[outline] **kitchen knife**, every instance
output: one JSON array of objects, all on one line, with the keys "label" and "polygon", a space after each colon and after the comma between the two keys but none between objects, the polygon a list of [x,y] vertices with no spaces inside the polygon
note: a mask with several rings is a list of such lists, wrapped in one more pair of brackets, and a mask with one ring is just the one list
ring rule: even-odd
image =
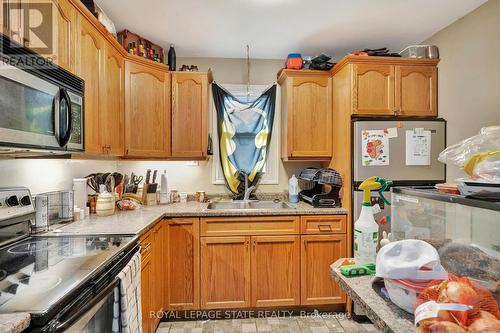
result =
[{"label": "kitchen knife", "polygon": [[157,173],[158,170],[154,170],[153,172],[152,183],[156,183]]},{"label": "kitchen knife", "polygon": [[150,183],[151,171],[151,169],[147,169],[146,176],[146,178],[145,183],[148,184]]}]

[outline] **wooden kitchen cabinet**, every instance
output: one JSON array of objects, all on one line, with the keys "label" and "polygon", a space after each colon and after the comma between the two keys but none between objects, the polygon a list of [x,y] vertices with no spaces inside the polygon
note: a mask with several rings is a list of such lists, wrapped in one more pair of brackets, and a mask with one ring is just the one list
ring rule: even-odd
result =
[{"label": "wooden kitchen cabinet", "polygon": [[237,308],[250,307],[250,237],[248,236],[232,237],[203,237],[201,241],[201,308],[206,309]]},{"label": "wooden kitchen cabinet", "polygon": [[203,159],[207,157],[208,132],[208,104],[209,102],[208,87],[211,81],[211,73],[197,72],[172,72],[172,157],[177,158],[184,158]]},{"label": "wooden kitchen cabinet", "polygon": [[287,306],[300,305],[300,243],[299,236],[253,236],[251,242],[251,306],[258,307]]},{"label": "wooden kitchen cabinet", "polygon": [[331,70],[335,87],[347,87],[340,100],[334,102],[334,114],[339,112],[337,106],[348,108],[351,115],[360,116],[425,116],[432,117],[437,116],[437,69],[438,59],[424,59],[381,57],[346,56]]},{"label": "wooden kitchen cabinet", "polygon": [[383,64],[373,64],[357,64],[353,66],[353,113],[359,115],[394,115],[394,66]]},{"label": "wooden kitchen cabinet", "polygon": [[282,158],[286,160],[330,160],[332,155],[332,89],[330,73],[326,71],[300,70],[288,70],[284,69],[278,80],[281,87],[281,106]]},{"label": "wooden kitchen cabinet", "polygon": [[198,309],[200,305],[199,298],[200,272],[200,259],[199,252],[200,248],[199,229],[199,218],[176,218],[166,220],[165,256],[167,264],[166,283],[167,296],[166,309],[171,310],[187,310]]},{"label": "wooden kitchen cabinet", "polygon": [[100,154],[103,152],[101,144],[101,132],[107,129],[101,128],[99,122],[101,105],[102,101],[105,96],[100,97],[104,90],[103,68],[105,41],[97,29],[89,22],[84,17],[80,16],[78,27],[78,42],[77,73],[85,82],[85,92],[84,97],[85,115],[85,152],[89,154]]},{"label": "wooden kitchen cabinet", "polygon": [[104,82],[102,86],[103,90],[101,97],[99,117],[100,137],[100,144],[103,153],[112,156],[124,156],[124,64],[124,60],[121,54],[112,46],[108,44],[105,47],[103,66],[103,76]]},{"label": "wooden kitchen cabinet", "polygon": [[142,63],[128,57],[125,62],[125,156],[134,157],[157,158],[166,158],[170,156],[170,75],[166,70],[165,65],[157,65]]},{"label": "wooden kitchen cabinet", "polygon": [[437,116],[437,68],[434,66],[395,66],[395,105],[398,115],[407,116]]},{"label": "wooden kitchen cabinet", "polygon": [[301,236],[301,305],[334,304],[343,303],[346,301],[346,297],[339,286],[333,280],[330,273],[330,265],[340,258],[345,258],[347,254],[346,243],[346,235],[335,235],[305,235]]},{"label": "wooden kitchen cabinet", "polygon": [[53,11],[56,30],[56,35],[53,41],[53,57],[56,64],[71,72],[75,72],[77,48],[77,11],[73,5],[67,0],[47,0],[52,1],[55,10]]},{"label": "wooden kitchen cabinet", "polygon": [[164,233],[164,224],[161,220],[154,227],[141,237],[139,242],[141,246],[141,293],[142,321],[143,331],[146,333],[154,333],[161,317],[156,314],[164,310],[164,285],[163,281],[164,263],[163,255],[164,241],[163,237]]}]

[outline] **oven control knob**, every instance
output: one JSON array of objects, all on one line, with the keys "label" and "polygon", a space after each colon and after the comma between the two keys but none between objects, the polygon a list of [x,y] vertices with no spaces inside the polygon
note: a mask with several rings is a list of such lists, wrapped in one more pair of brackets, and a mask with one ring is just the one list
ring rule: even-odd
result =
[{"label": "oven control knob", "polygon": [[13,195],[15,196],[11,196],[6,199],[6,204],[11,207],[17,206],[19,205],[19,201],[17,197],[17,196]]},{"label": "oven control knob", "polygon": [[30,196],[26,195],[21,198],[20,202],[22,206],[27,206],[31,205],[31,200]]}]

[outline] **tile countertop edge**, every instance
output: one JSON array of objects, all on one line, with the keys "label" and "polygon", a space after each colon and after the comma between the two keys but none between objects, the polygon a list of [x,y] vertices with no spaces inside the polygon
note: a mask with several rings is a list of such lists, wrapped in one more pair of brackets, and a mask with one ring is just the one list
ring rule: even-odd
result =
[{"label": "tile countertop edge", "polygon": [[18,333],[23,331],[29,327],[30,321],[30,313],[25,313],[19,312],[21,313],[16,313],[0,314],[0,333]]},{"label": "tile countertop edge", "polygon": [[[189,217],[216,217],[225,216],[229,217],[248,216],[275,216],[298,215],[346,215],[348,211],[344,208],[314,208],[308,204],[302,203],[297,204],[297,208],[293,209],[259,210],[246,211],[228,210],[208,210],[206,203],[189,202],[160,206],[145,206],[138,210],[132,211],[122,211],[110,216],[102,217],[93,215],[89,218],[64,225],[56,226],[56,229],[47,234],[60,236],[88,234],[102,235],[117,234],[124,234],[140,236],[148,231],[159,221],[164,218]],[[125,220],[126,225],[122,224]]]},{"label": "tile countertop edge", "polygon": [[342,257],[330,266],[331,275],[334,280],[355,303],[360,306],[367,316],[373,323],[376,327],[384,332],[393,333],[397,333],[420,332],[413,324],[413,316],[398,307],[393,303],[385,301],[372,287],[372,282],[373,276],[346,277],[341,274],[338,267],[340,262],[346,260]]}]

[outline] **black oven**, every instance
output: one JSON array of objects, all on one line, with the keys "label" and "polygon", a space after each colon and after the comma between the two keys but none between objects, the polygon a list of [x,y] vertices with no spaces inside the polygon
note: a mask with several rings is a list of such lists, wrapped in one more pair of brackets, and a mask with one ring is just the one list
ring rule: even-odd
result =
[{"label": "black oven", "polygon": [[84,81],[71,73],[55,65],[51,61],[16,43],[0,33],[0,146],[14,149],[18,148],[55,151],[84,151]]}]

